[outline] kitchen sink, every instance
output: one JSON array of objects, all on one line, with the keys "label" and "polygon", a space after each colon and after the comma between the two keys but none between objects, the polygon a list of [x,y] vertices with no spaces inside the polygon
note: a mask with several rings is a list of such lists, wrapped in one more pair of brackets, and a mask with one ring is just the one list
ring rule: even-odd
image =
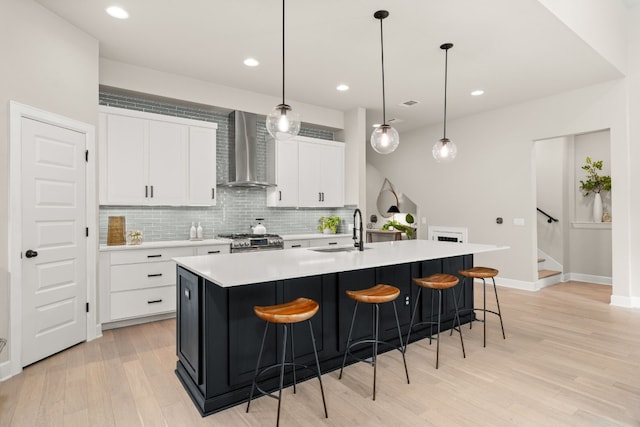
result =
[{"label": "kitchen sink", "polygon": [[[333,247],[329,248],[311,248],[310,250],[318,252],[328,253],[341,252],[351,252],[358,251],[359,249],[355,247]],[[372,249],[366,247],[363,249],[365,250]]]}]

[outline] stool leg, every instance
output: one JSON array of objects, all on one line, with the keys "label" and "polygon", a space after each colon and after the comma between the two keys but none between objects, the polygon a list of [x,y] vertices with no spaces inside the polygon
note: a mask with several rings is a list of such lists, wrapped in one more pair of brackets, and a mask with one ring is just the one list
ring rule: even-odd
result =
[{"label": "stool leg", "polygon": [[321,373],[317,351],[314,333],[313,332],[311,320],[308,320],[309,328],[313,347],[316,364],[318,380],[319,380],[324,409],[325,413],[325,418],[328,418],[327,406],[326,404],[324,392],[321,377]]},{"label": "stool leg", "polygon": [[407,383],[409,384],[410,382],[408,372],[405,355],[406,345],[403,345],[400,326],[395,301],[393,301],[393,305],[396,322],[398,331],[398,334],[400,342],[400,346],[399,350],[401,351],[407,379]]},{"label": "stool leg", "polygon": [[439,345],[440,341],[439,337],[441,326],[441,322],[442,300],[442,291],[443,290],[439,289],[437,290],[438,294],[438,309],[437,330],[437,340],[436,361],[436,369],[438,369],[439,363]]},{"label": "stool leg", "polygon": [[429,345],[431,345],[432,341],[432,337],[433,333],[432,328],[433,330],[433,323],[434,303],[434,295],[435,291],[432,290],[431,293],[431,303],[430,322],[430,328]]},{"label": "stool leg", "polygon": [[282,392],[284,380],[285,364],[286,359],[287,337],[287,324],[283,324],[283,340],[281,368],[279,387],[278,399],[277,422],[276,427],[280,426],[279,425],[279,421],[281,406],[282,396]]},{"label": "stool leg", "polygon": [[453,329],[451,330],[455,329],[455,321],[457,318],[458,324],[458,331],[460,335],[461,345],[463,353],[463,358],[466,358],[466,354],[465,352],[462,334],[458,306],[457,299],[455,298],[455,294],[454,290],[455,288],[454,286],[451,290],[453,294],[454,298],[454,302],[455,314]]},{"label": "stool leg", "polygon": [[414,307],[413,312],[411,319],[407,338],[405,344],[405,353],[407,347],[412,329],[413,324],[417,310],[420,299],[421,292],[422,288],[420,287],[419,287]]},{"label": "stool leg", "polygon": [[296,394],[296,374],[295,359],[294,338],[294,326],[293,324],[289,324],[291,328],[291,353],[293,376],[293,394]]},{"label": "stool leg", "polygon": [[250,412],[249,411],[250,405],[252,398],[256,385],[256,381],[258,374],[262,355],[265,341],[269,325],[269,322],[265,322],[265,328],[257,361],[256,368],[253,381],[247,406],[246,413]]},{"label": "stool leg", "polygon": [[486,282],[484,278],[482,279],[483,283],[483,347],[486,347],[486,315],[487,311],[486,310]]},{"label": "stool leg", "polygon": [[375,313],[374,332],[373,355],[373,360],[372,358],[374,371],[373,390],[373,399],[375,402],[376,388],[376,382],[377,360],[378,343],[379,333],[379,305],[375,303]]},{"label": "stool leg", "polygon": [[494,290],[497,305],[498,313],[498,318],[499,316],[502,331],[503,339],[507,339],[506,338],[504,330],[500,307],[498,297],[497,290],[494,277],[492,277]]},{"label": "stool leg", "polygon": [[343,361],[339,376],[339,379],[343,378],[342,377],[343,370],[346,362],[347,354],[349,351],[349,346],[351,339],[354,323],[356,316],[358,305],[358,301],[356,301],[349,331],[348,338],[343,359]]}]

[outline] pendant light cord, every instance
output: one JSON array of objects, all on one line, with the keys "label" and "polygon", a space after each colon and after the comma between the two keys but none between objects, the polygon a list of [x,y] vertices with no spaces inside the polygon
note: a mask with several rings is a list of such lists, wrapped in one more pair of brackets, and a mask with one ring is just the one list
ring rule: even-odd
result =
[{"label": "pendant light cord", "polygon": [[381,53],[382,75],[382,88],[383,110],[383,124],[387,125],[386,124],[386,109],[385,88],[384,65],[384,54],[383,31],[383,19],[380,19],[380,23],[381,45]]},{"label": "pendant light cord", "polygon": [[446,139],[446,134],[447,112],[447,86],[448,64],[448,49],[449,48],[445,49],[445,75],[444,96],[444,120],[443,135],[443,139]]},{"label": "pendant light cord", "polygon": [[285,105],[285,0],[282,0],[282,104]]}]

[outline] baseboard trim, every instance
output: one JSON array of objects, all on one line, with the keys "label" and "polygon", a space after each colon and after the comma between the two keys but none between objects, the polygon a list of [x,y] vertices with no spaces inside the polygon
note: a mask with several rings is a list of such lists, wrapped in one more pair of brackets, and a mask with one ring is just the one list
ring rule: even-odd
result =
[{"label": "baseboard trim", "polygon": [[577,281],[586,282],[605,285],[612,285],[612,278],[610,277],[593,275],[577,273],[567,273],[564,275],[567,281]]},{"label": "baseboard trim", "polygon": [[157,315],[147,316],[138,318],[128,319],[106,323],[101,324],[102,330],[106,330],[124,327],[147,323],[162,320],[168,319],[176,317],[176,312],[166,313]]},{"label": "baseboard trim", "polygon": [[628,297],[622,296],[612,295],[610,305],[615,306],[629,308],[640,308],[640,297]]}]

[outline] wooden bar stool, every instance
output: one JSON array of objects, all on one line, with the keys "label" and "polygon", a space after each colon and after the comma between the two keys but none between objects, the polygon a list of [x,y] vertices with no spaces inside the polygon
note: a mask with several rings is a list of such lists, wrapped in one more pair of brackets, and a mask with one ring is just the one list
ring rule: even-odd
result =
[{"label": "wooden bar stool", "polygon": [[[495,277],[499,273],[498,270],[491,268],[478,266],[468,269],[459,271],[459,274],[467,278],[472,278],[472,288],[474,279],[482,279],[483,285],[483,308],[474,308],[473,311],[483,311],[483,347],[486,347],[486,313],[491,313],[497,315],[499,318],[502,331],[503,339],[506,339],[501,313],[495,281]],[[495,297],[498,312],[486,309],[486,284],[485,279],[487,279],[492,278]],[[471,328],[472,321],[470,325]]]},{"label": "wooden bar stool", "polygon": [[[411,332],[413,327],[426,324],[430,325],[429,343],[431,343],[433,332],[433,325],[437,325],[437,330],[436,367],[438,370],[439,362],[439,348],[441,323],[442,301],[442,294],[443,290],[451,289],[452,298],[454,302],[455,312],[454,322],[452,331],[456,328],[455,323],[457,320],[458,326],[457,331],[459,331],[462,350],[464,359],[466,357],[461,329],[457,300],[453,288],[459,283],[459,279],[455,276],[441,273],[437,273],[427,277],[421,278],[414,278],[413,283],[419,286],[418,292],[410,324],[405,346],[408,345]],[[438,292],[438,312],[437,321],[433,322],[433,297],[431,300],[431,320],[414,324],[415,317],[420,300],[420,295],[423,288],[430,289]]]},{"label": "wooden bar stool", "polygon": [[[375,400],[376,390],[376,373],[378,349],[379,344],[386,345],[401,351],[408,385],[409,379],[405,356],[405,348],[403,345],[401,333],[395,301],[401,291],[396,287],[384,284],[378,284],[370,288],[362,290],[348,290],[345,292],[348,297],[355,300],[355,304],[347,342],[339,377],[341,380],[348,353],[356,360],[371,364],[374,368],[373,391],[373,400]],[[379,340],[379,304],[392,302],[397,326],[400,343],[399,347],[385,341]],[[361,340],[351,343],[353,328],[359,303],[374,304],[373,338]],[[358,358],[351,352],[352,348],[364,344],[372,344],[372,355],[371,360]]]},{"label": "wooden bar stool", "polygon": [[[279,423],[282,390],[284,381],[285,365],[293,368],[293,390],[296,391],[296,380],[295,371],[296,367],[313,369],[307,366],[295,363],[293,336],[293,324],[305,321],[308,323],[316,364],[315,368],[320,385],[325,415],[328,419],[326,403],[322,384],[320,367],[318,359],[316,344],[310,319],[315,315],[319,308],[318,302],[307,298],[298,298],[292,301],[282,304],[270,306],[254,306],[254,313],[266,323],[250,394],[246,411],[248,413],[255,388],[263,395],[272,397],[278,400],[277,427]],[[270,323],[282,324],[283,330],[282,358],[281,363],[259,369],[268,329]],[[257,385],[258,377],[268,371],[280,366],[280,376],[278,394],[277,398],[273,393],[266,392]],[[291,326],[291,362],[286,362],[286,354],[288,326]]]}]

